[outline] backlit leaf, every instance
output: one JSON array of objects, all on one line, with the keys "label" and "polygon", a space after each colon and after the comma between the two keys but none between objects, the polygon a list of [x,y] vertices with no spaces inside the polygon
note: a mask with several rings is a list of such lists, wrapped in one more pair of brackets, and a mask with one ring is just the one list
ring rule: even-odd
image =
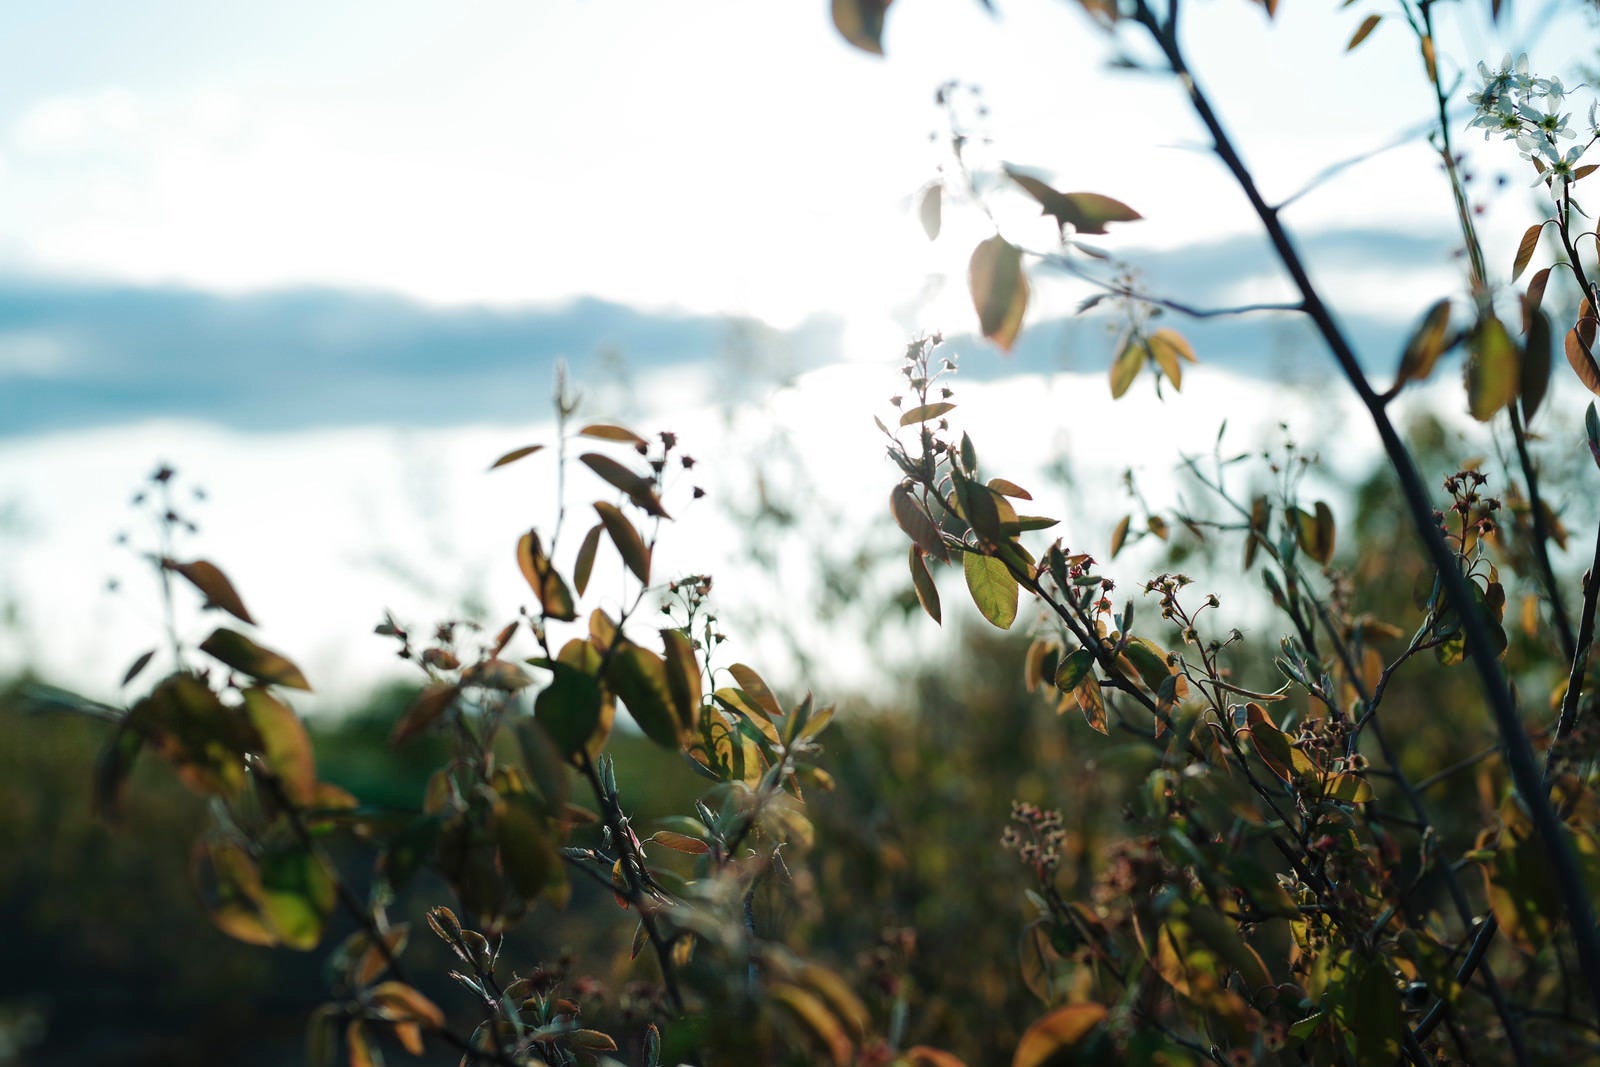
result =
[{"label": "backlit leaf", "polygon": [[1465,370],[1470,413],[1479,421],[1488,421],[1516,397],[1521,378],[1520,355],[1517,345],[1498,318],[1489,314],[1481,320],[1468,339],[1469,356]]},{"label": "backlit leaf", "polygon": [[808,990],[786,983],[773,983],[768,990],[773,1000],[787,1008],[817,1042],[826,1050],[835,1067],[847,1067],[854,1059],[853,1045],[841,1022],[818,996]]},{"label": "backlit leaf", "polygon": [[1008,165],[1005,169],[1006,174],[1040,204],[1043,213],[1054,216],[1065,237],[1067,227],[1071,226],[1079,235],[1105,235],[1107,223],[1141,220],[1142,216],[1127,205],[1110,197],[1088,192],[1062,193],[1040,180]]},{"label": "backlit leaf", "polygon": [[987,620],[1000,629],[1009,629],[1017,616],[1019,594],[1017,581],[1003,562],[996,558],[969,551],[963,555],[964,574],[969,591],[980,612]]},{"label": "backlit leaf", "polygon": [[709,845],[703,840],[673,831],[662,830],[656,832],[650,836],[649,840],[655,843],[682,853],[693,855],[700,855],[708,853],[710,849]]},{"label": "backlit leaf", "polygon": [[1020,250],[997,234],[975,247],[969,263],[969,285],[983,335],[994,342],[1003,350],[1010,351],[1019,333],[1029,297],[1028,281],[1022,270]]},{"label": "backlit leaf", "polygon": [[420,1024],[430,1029],[438,1029],[444,1026],[445,1018],[443,1012],[428,998],[419,991],[404,983],[390,980],[380,983],[370,991],[371,1002],[384,1020],[412,1022]]},{"label": "backlit leaf", "polygon": [[1181,388],[1182,374],[1181,361],[1195,362],[1195,358],[1190,343],[1173,329],[1164,328],[1157,331],[1148,338],[1147,347],[1156,362],[1176,390]]},{"label": "backlit leaf", "polygon": [[293,710],[263,689],[252,687],[244,690],[243,699],[246,714],[262,742],[262,751],[272,772],[276,774],[290,800],[299,807],[309,807],[315,799],[316,783],[315,763],[310,739],[301,720]]},{"label": "backlit leaf", "polygon": [[663,628],[660,632],[664,645],[664,660],[668,683],[681,732],[692,737],[698,729],[703,693],[702,677],[692,640],[680,630]]},{"label": "backlit leaf", "polygon": [[909,426],[928,421],[943,415],[954,409],[956,405],[949,402],[935,402],[913,408],[903,413],[899,421],[899,426]]},{"label": "backlit leaf", "polygon": [[1087,649],[1079,648],[1061,660],[1055,675],[1054,684],[1064,692],[1073,692],[1091,675],[1094,664],[1093,654]]},{"label": "backlit leaf", "polygon": [[517,546],[517,562],[522,574],[539,601],[544,616],[562,621],[572,621],[576,616],[576,607],[566,583],[545,552],[537,532],[531,530],[520,537]]},{"label": "backlit leaf", "polygon": [[613,692],[621,699],[636,722],[650,739],[667,748],[676,749],[690,740],[677,715],[664,661],[646,648],[630,644],[613,652],[607,668],[606,681]]},{"label": "backlit leaf", "polygon": [[532,683],[532,678],[519,665],[503,659],[489,659],[469,666],[461,672],[460,681],[462,686],[471,686],[505,692],[519,691]]},{"label": "backlit leaf", "polygon": [[1113,531],[1110,542],[1110,556],[1114,559],[1124,545],[1129,529],[1131,517],[1125,515],[1118,523]]},{"label": "backlit leaf", "polygon": [[1592,353],[1592,342],[1586,342],[1578,327],[1568,331],[1565,340],[1565,353],[1570,364],[1584,386],[1594,393],[1600,396],[1600,368]]},{"label": "backlit leaf", "polygon": [[1451,302],[1447,299],[1440,299],[1429,309],[1411,335],[1403,351],[1397,375],[1397,383],[1413,380],[1422,381],[1429,376],[1438,358],[1446,348],[1447,333],[1451,310]]},{"label": "backlit leaf", "polygon": [[248,624],[254,623],[237,592],[225,574],[213,564],[204,560],[182,563],[164,559],[163,566],[181,575],[206,597],[206,606],[220,609]]},{"label": "backlit leaf", "polygon": [[290,660],[278,653],[263,647],[244,635],[226,628],[218,628],[200,645],[200,649],[231,668],[266,684],[309,691],[310,687],[300,670]]},{"label": "backlit leaf", "polygon": [[1533,225],[1528,228],[1521,239],[1514,259],[1512,281],[1516,281],[1529,264],[1535,252],[1544,227],[1549,220]]},{"label": "backlit leaf", "polygon": [[1144,344],[1130,336],[1119,351],[1110,369],[1110,386],[1113,399],[1118,399],[1126,393],[1144,366],[1148,356],[1148,351]]},{"label": "backlit leaf", "polygon": [[1541,309],[1535,308],[1529,312],[1523,354],[1519,392],[1524,421],[1531,421],[1547,393],[1552,368],[1553,330],[1549,316]]},{"label": "backlit leaf", "polygon": [[1024,1034],[1014,1054],[1011,1067],[1043,1067],[1059,1055],[1068,1054],[1080,1047],[1089,1036],[1107,1017],[1107,1009],[1102,1005],[1092,1002],[1083,1002],[1056,1009],[1033,1023]]},{"label": "backlit leaf", "polygon": [[754,700],[763,713],[770,718],[782,717],[783,713],[782,706],[764,680],[755,670],[742,663],[735,663],[728,669],[746,695]]}]

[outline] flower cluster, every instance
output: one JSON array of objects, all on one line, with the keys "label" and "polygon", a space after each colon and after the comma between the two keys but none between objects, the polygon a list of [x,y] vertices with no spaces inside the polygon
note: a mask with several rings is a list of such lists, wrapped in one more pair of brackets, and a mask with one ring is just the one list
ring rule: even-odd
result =
[{"label": "flower cluster", "polygon": [[1573,140],[1577,135],[1570,125],[1570,114],[1562,110],[1568,92],[1560,79],[1531,77],[1526,53],[1513,60],[1509,53],[1495,71],[1482,62],[1477,65],[1483,86],[1467,98],[1477,111],[1468,128],[1484,128],[1486,139],[1497,131],[1506,139],[1515,141],[1523,156],[1532,161],[1540,172],[1539,182],[1574,179],[1578,161],[1599,134],[1596,105],[1591,103],[1589,116],[1590,138],[1563,150],[1561,142]]}]

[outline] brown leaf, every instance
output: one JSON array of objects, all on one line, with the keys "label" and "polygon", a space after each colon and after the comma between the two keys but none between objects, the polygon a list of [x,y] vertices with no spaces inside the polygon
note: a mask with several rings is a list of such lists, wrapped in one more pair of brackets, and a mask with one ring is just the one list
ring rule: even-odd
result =
[{"label": "brown leaf", "polygon": [[219,568],[206,560],[198,560],[188,563],[181,563],[171,560],[163,560],[163,566],[181,575],[206,597],[206,607],[221,609],[243,622],[255,624],[230,581]]},{"label": "brown leaf", "polygon": [[1365,41],[1382,20],[1382,15],[1372,14],[1366,17],[1354,34],[1346,47],[1346,51],[1352,51]]},{"label": "brown leaf", "polygon": [[882,38],[886,12],[891,0],[832,0],[831,13],[835,27],[845,40],[855,47],[870,54],[883,55]]},{"label": "brown leaf", "polygon": [[510,464],[542,450],[543,445],[536,444],[514,449],[504,454],[491,464],[490,471]]},{"label": "brown leaf", "polygon": [[983,335],[1005,351],[1010,351],[1019,333],[1029,298],[1029,285],[1021,266],[1021,251],[997,234],[975,247],[969,263],[969,285]]}]

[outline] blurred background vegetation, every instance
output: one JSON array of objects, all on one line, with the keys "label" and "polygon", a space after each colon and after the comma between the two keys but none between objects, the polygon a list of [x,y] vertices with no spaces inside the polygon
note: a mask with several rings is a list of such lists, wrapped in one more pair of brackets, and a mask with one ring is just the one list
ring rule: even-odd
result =
[{"label": "blurred background vegetation", "polygon": [[[809,796],[817,842],[809,855],[789,854],[787,884],[772,884],[756,915],[764,933],[794,943],[850,976],[886,1031],[953,1051],[972,1065],[1003,1060],[1041,1007],[1023,963],[1030,877],[999,841],[1015,799],[1062,810],[1069,833],[1059,886],[1069,898],[1085,895],[1122,829],[1124,804],[1148,768],[1147,746],[1125,734],[1100,735],[1023,684],[1026,626],[1002,635],[955,608],[947,617],[975,621],[946,633],[949,655],[895,679],[889,699],[846,699],[824,742],[834,790]],[[210,926],[188,881],[189,851],[206,813],[154,758],[138,767],[121,824],[105,826],[90,813],[90,775],[105,726],[83,717],[32,710],[25,676],[0,689],[0,1064],[279,1064],[301,1062],[305,1017],[324,997],[323,958],[347,931],[335,926],[321,950],[308,954],[248,947]],[[569,965],[587,1015],[625,1030],[645,1010],[628,953],[632,922],[620,921],[610,895],[579,879],[568,911],[555,920],[543,905],[511,935],[502,957],[518,970]],[[311,723],[322,776],[371,805],[415,812],[444,750],[427,736],[395,749],[387,736],[416,690],[397,685],[371,695],[362,706]],[[1406,630],[1420,618],[1411,591],[1423,575],[1420,554],[1395,550],[1409,535],[1385,477],[1341,487],[1351,503],[1338,558],[1354,608]],[[1472,676],[1427,658],[1396,677],[1384,720],[1417,777],[1475,755],[1493,740],[1488,726],[1455,710],[1475,706]],[[625,807],[641,821],[690,810],[703,784],[680,759],[628,732],[612,739]],[[1446,855],[1460,855],[1500,794],[1498,765],[1489,759],[1442,779],[1429,792]],[[1188,570],[1230,600],[1239,586],[1238,540],[1175,533],[1162,562]],[[448,980],[445,947],[424,932],[412,939],[413,973],[432,978],[422,989],[448,1010],[470,1008]],[[1245,686],[1275,688],[1276,628],[1258,624],[1249,629],[1233,667]],[[1460,445],[1439,423],[1426,418],[1411,429],[1430,474],[1439,478],[1460,464]],[[419,877],[394,910],[421,931],[425,908],[450,901],[448,887]],[[359,889],[366,868],[360,841],[335,846]],[[1530,666],[1508,612],[1511,673],[1526,677]],[[1395,819],[1392,833],[1414,854],[1404,819]],[[885,613],[917,610],[903,595],[884,605]],[[1557,473],[1550,496],[1565,499]],[[1140,597],[1127,582],[1115,595]],[[1517,551],[1510,530],[1500,549]]]}]

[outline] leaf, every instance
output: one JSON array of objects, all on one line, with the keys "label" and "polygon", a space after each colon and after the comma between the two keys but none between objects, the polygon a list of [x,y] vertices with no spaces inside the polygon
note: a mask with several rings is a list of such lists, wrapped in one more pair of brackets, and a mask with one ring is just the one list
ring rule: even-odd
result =
[{"label": "leaf", "polygon": [[125,687],[132,682],[144,669],[149,663],[155,654],[156,650],[152,649],[138,656],[126,670],[120,684]]},{"label": "leaf", "polygon": [[900,427],[909,426],[928,421],[943,415],[954,409],[956,405],[949,402],[938,402],[917,406],[903,413],[899,421]]},{"label": "leaf", "polygon": [[1530,312],[1541,307],[1544,294],[1551,271],[1550,267],[1545,267],[1536,272],[1531,278],[1526,294],[1524,306],[1526,311]]},{"label": "leaf", "polygon": [[921,224],[929,240],[936,240],[941,230],[942,212],[942,185],[934,183],[924,189],[919,202],[918,213]]},{"label": "leaf", "polygon": [[509,661],[495,658],[473,664],[461,672],[460,679],[461,686],[471,686],[505,692],[516,692],[533,683],[531,677],[518,665]]},{"label": "leaf", "polygon": [[735,663],[729,669],[743,692],[754,701],[759,708],[769,719],[783,716],[782,706],[760,675],[753,669],[742,663]]},{"label": "leaf", "polygon": [[1345,803],[1363,803],[1373,799],[1373,791],[1369,783],[1355,773],[1341,773],[1330,776],[1323,785],[1323,795]]},{"label": "leaf", "polygon": [[536,444],[518,448],[505,453],[492,463],[489,469],[493,470],[508,465],[528,456],[534,454],[543,449],[543,445]]},{"label": "leaf", "polygon": [[1005,173],[1041,205],[1042,212],[1055,218],[1064,236],[1069,225],[1080,235],[1105,235],[1107,222],[1139,221],[1143,217],[1127,205],[1110,197],[1088,192],[1062,193],[1040,180],[1010,166],[1005,166]]},{"label": "leaf", "polygon": [[603,423],[594,423],[586,426],[578,431],[578,435],[582,436],[638,446],[648,446],[648,442],[633,431],[619,425]]},{"label": "leaf", "polygon": [[1123,547],[1128,533],[1131,520],[1131,516],[1125,515],[1118,523],[1113,531],[1110,542],[1110,556],[1114,559]]},{"label": "leaf", "polygon": [[1452,306],[1449,299],[1441,299],[1431,306],[1411,335],[1403,351],[1396,379],[1397,385],[1410,380],[1423,381],[1429,376],[1438,358],[1446,349],[1447,330]]},{"label": "leaf", "polygon": [[1061,660],[1055,675],[1054,684],[1065,693],[1074,692],[1087,679],[1091,677],[1094,664],[1094,658],[1091,652],[1084,648],[1079,648]]},{"label": "leaf", "polygon": [[135,730],[128,729],[125,722],[119,724],[96,758],[93,777],[92,809],[96,817],[111,822],[118,820],[121,814],[121,789],[145,743],[143,736]]},{"label": "leaf", "polygon": [[710,852],[710,847],[706,842],[698,838],[671,831],[662,830],[655,833],[648,839],[652,842],[685,854],[694,855],[701,855]]},{"label": "leaf", "polygon": [[590,527],[581,544],[574,564],[573,583],[579,597],[585,594],[591,575],[598,548],[599,540],[605,524],[601,523]]},{"label": "leaf", "polygon": [[1585,414],[1585,426],[1588,445],[1596,465],[1600,467],[1600,413],[1597,413],[1595,404],[1592,400],[1588,405]]},{"label": "leaf", "polygon": [[1114,360],[1110,370],[1110,386],[1113,399],[1120,399],[1128,390],[1145,364],[1148,357],[1148,350],[1145,345],[1129,336]]},{"label": "leaf", "polygon": [[633,504],[652,516],[663,518],[671,517],[664,509],[656,493],[652,479],[637,473],[624,465],[609,457],[596,453],[585,453],[578,458],[598,476],[625,494]]},{"label": "leaf", "polygon": [[350,1022],[346,1032],[349,1057],[348,1062],[349,1067],[377,1067],[377,1062],[372,1049],[368,1041],[361,1021],[358,1017]]},{"label": "leaf", "polygon": [[1085,1040],[1107,1017],[1107,1009],[1102,1005],[1092,1002],[1083,1002],[1056,1009],[1033,1023],[1024,1034],[1014,1054],[1011,1067],[1043,1067],[1059,1055],[1069,1053],[1081,1046]]},{"label": "leaf", "polygon": [[787,1008],[819,1044],[827,1050],[835,1067],[848,1067],[854,1057],[853,1045],[841,1022],[817,995],[800,987],[786,983],[773,983],[769,988],[769,994],[773,1000]]},{"label": "leaf", "polygon": [[517,546],[517,562],[523,576],[540,602],[542,614],[546,617],[568,622],[576,618],[576,607],[567,585],[544,551],[537,531],[531,530],[520,537]]},{"label": "leaf", "polygon": [[882,38],[886,13],[890,0],[832,0],[831,13],[835,27],[848,43],[865,52],[879,56],[883,55]]},{"label": "leaf", "polygon": [[440,682],[428,685],[420,692],[397,722],[388,739],[391,745],[398,745],[426,729],[438,720],[453,703],[459,694],[459,687],[455,684]]},{"label": "leaf", "polygon": [[1193,351],[1188,341],[1174,330],[1163,328],[1151,335],[1146,342],[1147,348],[1174,388],[1181,390],[1182,372],[1180,360],[1195,361]]},{"label": "leaf", "polygon": [[1246,572],[1252,567],[1259,545],[1265,538],[1271,514],[1271,501],[1264,495],[1258,495],[1252,503],[1249,526],[1244,555],[1243,567]]},{"label": "leaf", "polygon": [[310,739],[301,720],[290,708],[263,689],[252,687],[243,692],[244,707],[251,724],[261,739],[263,752],[270,767],[281,783],[285,793],[296,806],[303,808],[313,805],[317,785],[314,757]]},{"label": "leaf", "polygon": [[942,625],[941,604],[936,584],[928,570],[923,558],[923,551],[918,545],[914,544],[909,547],[909,565],[915,594],[924,611],[938,624]]},{"label": "leaf", "polygon": [[1521,239],[1514,259],[1512,281],[1516,281],[1529,264],[1536,250],[1543,229],[1550,220],[1545,220],[1528,228]]},{"label": "leaf", "polygon": [[1030,493],[1008,480],[996,477],[989,480],[988,487],[1001,495],[1030,501],[1033,499]]},{"label": "leaf", "polygon": [[594,505],[611,539],[626,565],[642,583],[648,585],[651,565],[651,552],[638,531],[622,512],[612,504],[596,501]]},{"label": "leaf", "polygon": [[983,335],[994,342],[1004,351],[1010,351],[1019,333],[1029,297],[1028,280],[1021,269],[1021,250],[996,234],[976,247],[969,262],[969,285]]},{"label": "leaf", "polygon": [[929,1046],[919,1045],[907,1049],[904,1055],[905,1067],[967,1067],[964,1061],[949,1053]]},{"label": "leaf", "polygon": [[969,591],[980,612],[987,620],[1000,629],[1009,629],[1014,622],[1017,614],[1019,594],[1017,581],[1003,562],[996,558],[969,551],[964,554],[963,561],[964,572]]},{"label": "leaf", "polygon": [[684,729],[677,715],[664,661],[647,649],[631,644],[614,651],[607,666],[606,681],[610,688],[622,701],[647,737],[666,748],[676,749],[692,740],[692,736]]},{"label": "leaf", "polygon": [[441,1029],[445,1022],[444,1014],[433,1002],[419,991],[404,983],[392,980],[380,983],[370,991],[371,1002],[385,1020],[418,1023],[430,1029]]},{"label": "leaf", "polygon": [[527,900],[535,899],[546,890],[561,867],[561,857],[541,815],[530,806],[531,796],[504,797],[495,807],[493,828],[502,866],[507,879],[518,895]]},{"label": "leaf", "polygon": [[301,951],[309,951],[319,945],[327,920],[335,907],[337,890],[333,877],[318,856],[295,843],[265,850],[259,860],[261,887],[260,905],[263,918],[284,946]]},{"label": "leaf", "polygon": [[1382,16],[1377,14],[1371,14],[1364,19],[1346,46],[1346,51],[1352,51],[1365,41],[1382,20]]},{"label": "leaf", "polygon": [[1106,710],[1102,690],[1098,679],[1090,675],[1076,688],[1073,695],[1087,724],[1102,735],[1109,735],[1106,719]]},{"label": "leaf", "polygon": [[246,636],[230,629],[219,627],[201,643],[200,649],[226,665],[265,684],[310,691],[310,687],[299,668],[282,655],[257,644]]},{"label": "leaf", "polygon": [[942,562],[949,559],[938,525],[916,501],[908,487],[901,483],[891,493],[891,512],[896,522],[918,548]]},{"label": "leaf", "polygon": [[1578,328],[1574,327],[1567,334],[1565,340],[1565,353],[1569,362],[1582,384],[1592,392],[1600,396],[1600,368],[1593,357],[1590,345],[1582,337]]},{"label": "leaf", "polygon": [[182,563],[165,559],[162,566],[181,575],[206,597],[205,607],[221,609],[243,622],[254,625],[254,621],[246,609],[234,587],[222,571],[210,562],[204,560]]},{"label": "leaf", "polygon": [[[553,673],[552,682],[535,698],[535,716],[563,757],[572,760],[578,753],[586,751],[597,752],[604,741],[603,735],[595,745],[595,736],[609,731],[609,721],[604,711],[601,686],[594,674],[578,664],[559,660],[547,665]],[[567,647],[582,646],[576,654],[562,653],[575,660],[593,650],[586,642],[574,641]],[[599,655],[587,656],[597,669]]]},{"label": "leaf", "polygon": [[1468,339],[1469,358],[1467,364],[1466,375],[1469,409],[1474,418],[1481,422],[1489,420],[1516,397],[1521,375],[1519,349],[1498,317],[1487,315],[1478,324]]},{"label": "leaf", "polygon": [[682,734],[692,737],[698,730],[703,694],[702,678],[692,639],[678,629],[662,629],[660,633],[664,644],[664,660],[668,683]]},{"label": "leaf", "polygon": [[1553,330],[1549,316],[1541,309],[1533,309],[1529,314],[1520,372],[1519,392],[1524,421],[1531,421],[1547,393],[1552,367]]}]

